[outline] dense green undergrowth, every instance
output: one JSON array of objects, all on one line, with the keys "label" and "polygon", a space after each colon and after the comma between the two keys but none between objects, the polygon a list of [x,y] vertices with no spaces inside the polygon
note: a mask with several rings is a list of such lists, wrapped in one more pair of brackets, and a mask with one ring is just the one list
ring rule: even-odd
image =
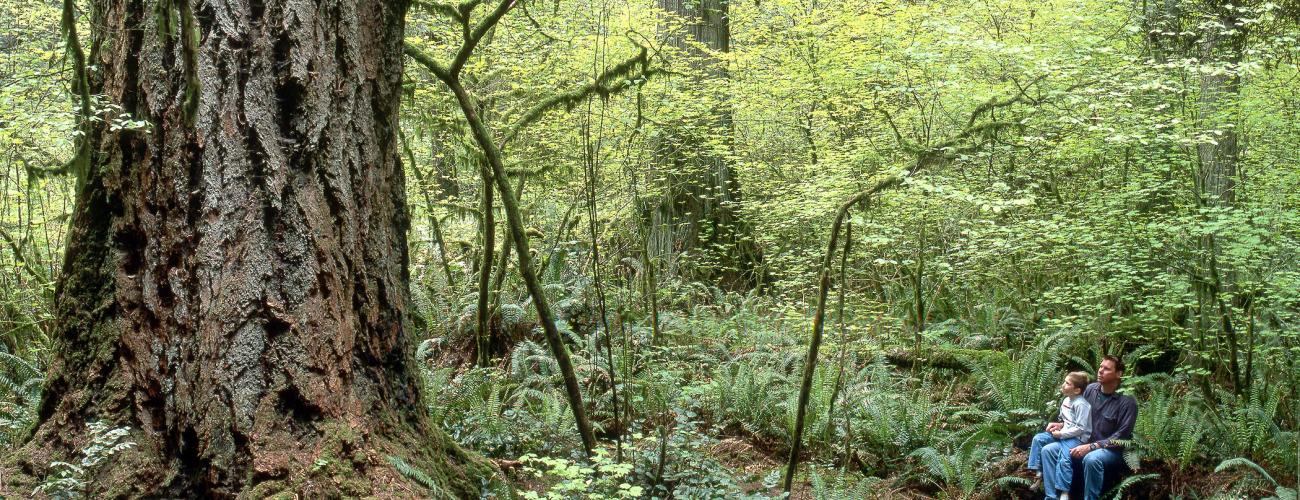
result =
[{"label": "dense green undergrowth", "polygon": [[[720,302],[697,306],[686,316],[670,309],[661,320],[665,342],[651,346],[646,318],[625,318],[629,342],[614,353],[624,420],[623,463],[616,480],[583,469],[611,463],[616,451],[603,332],[593,326],[566,322],[588,402],[605,439],[598,465],[585,465],[552,361],[536,339],[522,340],[491,368],[445,366],[441,362],[459,357],[435,349],[425,350],[431,412],[461,444],[503,461],[551,456],[580,472],[532,467],[516,476],[521,488],[572,496],[573,481],[602,477],[588,490],[612,497],[627,493],[624,483],[651,497],[705,498],[774,495],[790,437],[804,349],[801,317],[764,300],[719,294]],[[805,446],[809,467],[797,495],[855,498],[888,492],[949,498],[998,498],[1029,494],[1023,446],[1053,415],[1061,375],[1068,370],[1093,371],[1101,352],[1095,339],[1073,330],[1044,332],[1040,340],[1019,352],[962,348],[959,339],[974,334],[954,329],[937,332],[919,346],[921,362],[903,367],[889,361],[889,351],[919,349],[913,342],[873,335],[869,324],[849,324],[829,342],[813,384]],[[1136,471],[1119,491],[1142,498],[1165,496],[1189,498],[1288,493],[1269,481],[1288,482],[1296,465],[1296,440],[1285,382],[1262,380],[1241,396],[1214,387],[1206,394],[1185,374],[1158,364],[1161,353],[1146,345],[1123,356],[1130,367],[1121,390],[1138,398],[1140,410],[1135,439],[1126,458]],[[926,354],[960,359],[960,368],[925,367]],[[565,289],[563,295],[584,293],[580,286]],[[1252,464],[1272,473],[1265,478]]]},{"label": "dense green undergrowth", "polygon": [[[610,497],[741,498],[774,496],[791,433],[803,349],[799,329],[774,330],[761,325],[799,325],[795,319],[761,301],[697,306],[690,317],[664,312],[664,344],[652,346],[645,319],[626,318],[629,344],[615,358],[625,429],[613,429],[608,364],[599,345],[603,331],[568,332],[591,413],[604,440],[596,461],[584,460],[551,356],[535,337],[521,340],[490,368],[474,368],[438,344],[456,345],[455,336],[427,340],[419,350],[429,415],[463,446],[505,463],[517,487],[545,498]],[[846,328],[847,335],[834,337],[814,381],[805,446],[809,465],[795,493],[820,498],[862,498],[883,492],[952,498],[994,498],[1027,494],[1022,445],[1051,415],[1059,375],[1068,369],[1091,370],[1099,354],[1089,338],[1067,331],[1048,335],[1028,349],[1008,357],[958,348],[941,337],[925,343],[921,352],[955,351],[966,369],[894,366],[884,354],[892,348],[917,348],[870,335],[870,328]],[[1296,432],[1289,424],[1287,384],[1262,380],[1240,397],[1219,389],[1205,395],[1183,374],[1135,369],[1127,374],[1122,390],[1139,398],[1140,411],[1131,460],[1140,480],[1124,486],[1132,495],[1207,498],[1217,495],[1285,495],[1296,466]],[[0,379],[0,446],[13,446],[33,424],[41,379],[39,367],[14,355],[0,353],[6,369]],[[1155,352],[1140,348],[1125,357],[1130,366],[1142,367]],[[737,336],[738,325],[753,329]],[[620,433],[622,453],[613,440]]]}]

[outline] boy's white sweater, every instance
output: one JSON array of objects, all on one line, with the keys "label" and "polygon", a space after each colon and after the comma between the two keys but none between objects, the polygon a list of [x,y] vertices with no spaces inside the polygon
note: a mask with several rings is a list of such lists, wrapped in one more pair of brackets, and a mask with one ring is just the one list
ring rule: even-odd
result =
[{"label": "boy's white sweater", "polygon": [[1059,415],[1064,426],[1057,432],[1058,439],[1077,438],[1086,443],[1091,435],[1091,406],[1081,394],[1061,399]]}]

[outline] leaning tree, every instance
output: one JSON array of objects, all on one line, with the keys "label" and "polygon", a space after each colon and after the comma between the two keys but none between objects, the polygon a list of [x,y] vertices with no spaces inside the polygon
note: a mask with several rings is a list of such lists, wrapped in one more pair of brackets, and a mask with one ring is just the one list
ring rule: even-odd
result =
[{"label": "leaning tree", "polygon": [[[92,437],[88,423],[128,429],[135,445],[87,480],[93,496],[264,496],[279,492],[321,497],[373,495],[476,497],[485,464],[465,454],[429,423],[409,345],[407,219],[397,137],[405,2],[258,0],[244,2],[109,0],[93,2],[88,40],[78,44],[69,0],[65,22],[83,110],[95,116],[83,129],[83,145],[72,165],[79,187],[62,279],[58,282],[53,360],[34,435],[2,468],[39,480],[53,461],[75,456]],[[31,487],[7,473],[0,491],[25,496]]]}]

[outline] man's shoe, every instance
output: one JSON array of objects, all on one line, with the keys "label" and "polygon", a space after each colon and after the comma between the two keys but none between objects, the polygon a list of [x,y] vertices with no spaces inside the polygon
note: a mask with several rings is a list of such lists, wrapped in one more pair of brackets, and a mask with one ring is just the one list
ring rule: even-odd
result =
[{"label": "man's shoe", "polygon": [[1058,496],[1058,500],[1070,500],[1069,493],[1067,492],[1063,492]]}]

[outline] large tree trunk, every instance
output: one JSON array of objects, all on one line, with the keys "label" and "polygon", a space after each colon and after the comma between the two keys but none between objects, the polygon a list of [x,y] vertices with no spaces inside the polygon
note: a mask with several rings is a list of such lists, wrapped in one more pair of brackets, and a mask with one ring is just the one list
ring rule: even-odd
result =
[{"label": "large tree trunk", "polygon": [[[89,483],[92,497],[261,497],[283,490],[310,498],[365,495],[430,496],[389,464],[394,456],[432,476],[437,496],[477,496],[482,466],[430,425],[420,393],[406,318],[408,283],[404,178],[396,143],[405,3],[348,0],[240,2],[107,0],[91,44],[99,49],[90,89],[149,126],[135,130],[96,126],[90,135],[92,164],[78,199],[57,300],[56,349],[35,435],[8,465],[40,478],[51,460],[66,460],[86,444],[88,421],[129,428],[136,447],[115,456]],[[31,490],[12,483],[1,489],[20,497]]]},{"label": "large tree trunk", "polygon": [[1207,6],[1216,23],[1202,29],[1201,38],[1198,45],[1200,62],[1222,67],[1225,71],[1202,71],[1199,76],[1199,88],[1198,111],[1201,128],[1219,130],[1215,143],[1203,142],[1197,146],[1203,194],[1208,195],[1211,205],[1232,206],[1236,200],[1235,192],[1239,149],[1237,133],[1240,86],[1239,65],[1242,61],[1245,27],[1239,25],[1238,15],[1233,4],[1209,2]]},{"label": "large tree trunk", "polygon": [[[1239,67],[1243,57],[1246,27],[1241,25],[1237,7],[1229,2],[1216,1],[1205,2],[1206,12],[1215,22],[1202,24],[1197,47],[1200,61],[1222,71],[1201,72],[1199,76],[1198,116],[1200,129],[1216,131],[1213,142],[1203,142],[1196,147],[1199,166],[1196,179],[1202,203],[1206,206],[1233,209],[1238,199],[1237,192],[1238,163],[1240,151],[1238,134],[1241,81]],[[1239,357],[1240,344],[1234,323],[1235,309],[1236,275],[1231,263],[1221,263],[1222,251],[1214,233],[1203,236],[1201,243],[1205,256],[1202,263],[1202,275],[1195,287],[1199,295],[1200,328],[1216,322],[1227,354],[1229,374],[1234,390],[1241,394],[1251,374],[1243,373]]]},{"label": "large tree trunk", "polygon": [[[686,87],[705,98],[709,107],[678,126],[668,127],[654,142],[654,163],[663,172],[651,175],[664,179],[663,196],[651,203],[647,216],[649,229],[648,256],[657,261],[663,274],[673,275],[683,271],[677,258],[683,254],[688,260],[689,272],[697,278],[717,282],[729,288],[744,289],[759,284],[761,255],[740,212],[741,188],[733,165],[725,157],[730,146],[732,122],[730,108],[723,101],[716,83],[728,77],[723,63],[694,44],[699,43],[710,51],[725,52],[731,50],[727,0],[659,0],[659,8],[684,19],[684,32],[667,31],[667,43],[679,49],[693,68],[694,81]],[[720,151],[713,137],[723,136],[725,146]]]}]

